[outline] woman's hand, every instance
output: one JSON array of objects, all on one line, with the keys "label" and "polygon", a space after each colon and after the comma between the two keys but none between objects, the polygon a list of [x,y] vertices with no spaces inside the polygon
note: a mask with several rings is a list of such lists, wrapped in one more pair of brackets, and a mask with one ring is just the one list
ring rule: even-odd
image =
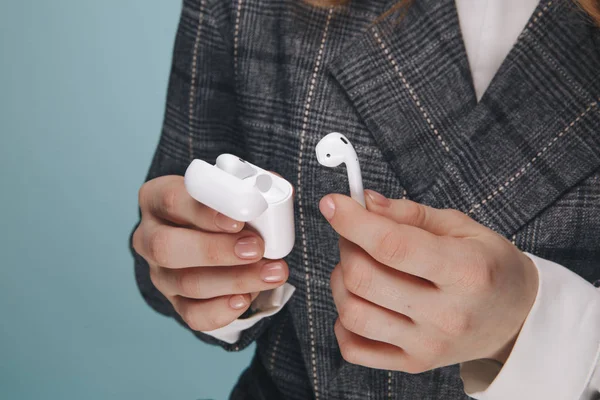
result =
[{"label": "woman's hand", "polygon": [[537,272],[533,262],[506,239],[457,211],[433,209],[407,200],[390,200],[372,191],[367,191],[367,211],[349,197],[341,195],[328,195],[320,201],[320,210],[340,236],[340,261],[331,275],[331,288],[339,316],[335,326],[335,332],[343,357],[349,362],[375,368],[418,373],[444,366],[482,358],[490,358],[505,362],[524,321],[536,297],[538,282]]},{"label": "woman's hand", "polygon": [[186,192],[183,176],[163,176],[145,183],[139,191],[139,203],[142,215],[141,222],[133,236],[133,248],[149,263],[151,280],[156,287],[172,304],[175,310],[192,329],[198,331],[210,331],[227,325],[244,313],[258,292],[275,288],[282,285],[288,278],[288,265],[282,260],[263,260],[264,242],[256,232],[244,228],[244,223],[233,220],[197,202]]}]

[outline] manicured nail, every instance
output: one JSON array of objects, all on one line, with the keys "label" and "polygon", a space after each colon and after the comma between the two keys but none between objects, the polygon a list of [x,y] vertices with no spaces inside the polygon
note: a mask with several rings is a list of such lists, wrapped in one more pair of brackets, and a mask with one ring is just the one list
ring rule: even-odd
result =
[{"label": "manicured nail", "polygon": [[382,207],[386,207],[390,205],[391,201],[387,198],[381,194],[375,191],[371,190],[365,190],[365,192],[373,203],[377,205]]},{"label": "manicured nail", "polygon": [[335,204],[332,198],[328,196],[322,198],[319,205],[320,210],[323,215],[327,220],[331,220],[333,217],[335,213]]},{"label": "manicured nail", "polygon": [[234,220],[222,214],[218,213],[215,217],[214,222],[216,226],[225,231],[229,231],[234,232],[239,230],[240,226],[240,222]]},{"label": "manicured nail", "polygon": [[229,302],[230,306],[234,309],[238,310],[244,308],[248,305],[246,298],[242,295],[234,295],[230,297]]},{"label": "manicured nail", "polygon": [[273,283],[280,282],[285,279],[285,274],[282,262],[273,262],[264,265],[261,269],[261,278],[264,282],[269,283]]},{"label": "manicured nail", "polygon": [[259,243],[257,238],[253,236],[248,236],[250,237],[245,237],[238,240],[234,248],[235,253],[239,258],[246,259],[253,259],[259,257],[260,248]]}]

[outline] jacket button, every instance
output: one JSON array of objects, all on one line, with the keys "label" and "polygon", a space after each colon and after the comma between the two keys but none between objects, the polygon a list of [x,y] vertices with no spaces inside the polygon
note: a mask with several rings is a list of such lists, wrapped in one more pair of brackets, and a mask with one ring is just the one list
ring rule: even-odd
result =
[{"label": "jacket button", "polygon": [[596,287],[600,287],[600,279],[598,280],[597,280],[592,284]]}]

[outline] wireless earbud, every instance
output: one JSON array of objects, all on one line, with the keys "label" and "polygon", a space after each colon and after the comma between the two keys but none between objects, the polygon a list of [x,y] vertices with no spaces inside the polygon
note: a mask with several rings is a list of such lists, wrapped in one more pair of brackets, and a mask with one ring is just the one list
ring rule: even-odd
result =
[{"label": "wireless earbud", "polygon": [[329,167],[336,167],[343,163],[346,164],[351,197],[365,208],[366,206],[362,178],[358,157],[355,150],[350,142],[343,134],[336,132],[332,132],[321,139],[315,148],[318,162],[322,165]]}]

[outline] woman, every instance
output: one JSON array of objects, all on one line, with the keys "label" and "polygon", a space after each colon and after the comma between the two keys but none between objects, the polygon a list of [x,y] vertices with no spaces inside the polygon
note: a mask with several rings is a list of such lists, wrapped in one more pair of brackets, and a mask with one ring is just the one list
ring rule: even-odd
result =
[{"label": "woman", "polygon": [[[600,41],[598,1],[417,0],[410,3],[368,0],[334,3],[323,1],[185,0],[176,42],[163,132],[145,185],[140,189],[141,222],[132,237],[138,282],[144,298],[157,311],[175,318],[202,340],[235,352],[256,341],[256,356],[232,392],[232,399],[468,399],[592,399],[599,394],[600,293],[591,284],[600,278]],[[262,260],[264,243],[254,232],[192,200],[185,192],[181,176],[194,157],[211,162],[227,151],[282,175],[295,185],[296,247],[286,262]],[[340,193],[348,192],[344,171],[320,167],[313,150],[317,142],[330,131],[341,131],[353,142],[362,165],[368,212]]]}]

